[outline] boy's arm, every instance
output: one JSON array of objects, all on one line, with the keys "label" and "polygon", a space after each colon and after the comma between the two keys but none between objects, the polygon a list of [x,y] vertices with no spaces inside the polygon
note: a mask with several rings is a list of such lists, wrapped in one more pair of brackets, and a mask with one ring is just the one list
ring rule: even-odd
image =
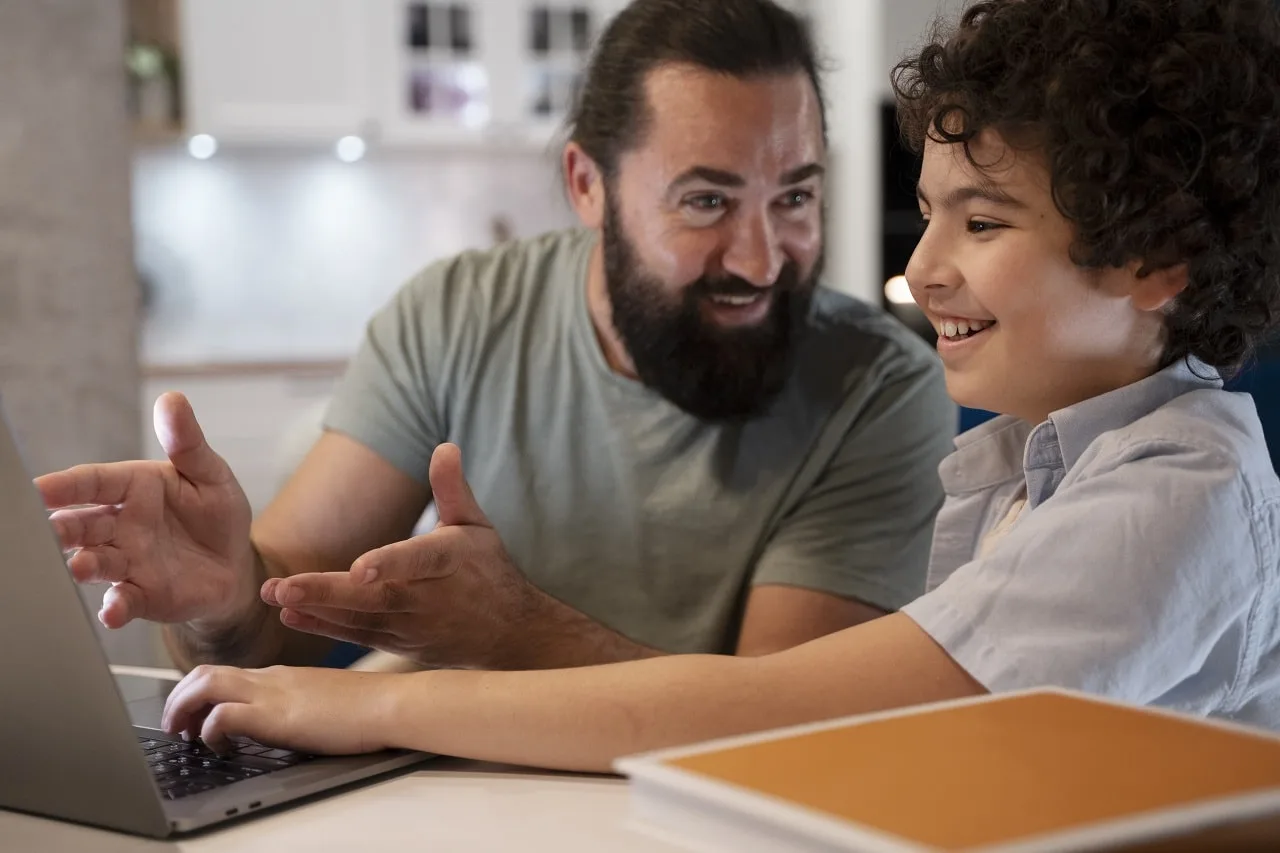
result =
[{"label": "boy's arm", "polygon": [[229,737],[245,737],[282,746],[320,752],[354,752],[399,747],[477,759],[580,771],[610,771],[614,760],[623,755],[717,737],[883,709],[980,694],[983,690],[905,615],[894,614],[777,654],[756,658],[695,655],[672,656],[636,662],[540,672],[488,672],[440,670],[409,674],[358,673],[282,668],[252,671],[212,667],[196,671],[174,690],[166,709],[165,726],[168,731],[193,731],[217,748]]}]

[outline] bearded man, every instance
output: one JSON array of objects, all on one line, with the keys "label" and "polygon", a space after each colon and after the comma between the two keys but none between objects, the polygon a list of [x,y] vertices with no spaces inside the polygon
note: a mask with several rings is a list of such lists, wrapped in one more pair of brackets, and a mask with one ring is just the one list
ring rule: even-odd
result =
[{"label": "bearded man", "polygon": [[[894,611],[924,592],[932,521],[942,499],[936,465],[950,450],[956,422],[936,358],[923,342],[884,313],[822,285],[826,154],[825,114],[813,46],[802,21],[768,0],[634,0],[603,32],[580,91],[561,160],[567,195],[583,226],[437,262],[412,279],[373,321],[327,412],[322,435],[272,504],[252,524],[243,493],[179,394],[160,397],[155,418],[167,461],[111,465],[42,479],[47,502],[103,503],[113,534],[92,535],[98,516],[54,515],[78,580],[112,582],[100,619],[111,628],[141,617],[166,623],[169,646],[179,664],[316,664],[341,640],[395,654],[419,666],[524,669],[586,665],[675,653],[765,655]],[[440,520],[432,531],[413,537],[414,525],[432,501]]]}]

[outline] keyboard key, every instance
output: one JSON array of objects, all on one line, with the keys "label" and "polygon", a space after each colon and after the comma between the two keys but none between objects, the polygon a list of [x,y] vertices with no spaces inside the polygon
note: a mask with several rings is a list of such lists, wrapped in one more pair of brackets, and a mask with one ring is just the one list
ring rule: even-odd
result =
[{"label": "keyboard key", "polygon": [[299,760],[298,754],[289,750],[277,749],[271,749],[260,754],[262,757],[267,758],[287,761],[292,760],[294,761]]},{"label": "keyboard key", "polygon": [[274,759],[261,756],[250,756],[238,755],[229,757],[228,763],[244,767],[254,768],[265,771],[277,770],[292,766],[291,762]]}]

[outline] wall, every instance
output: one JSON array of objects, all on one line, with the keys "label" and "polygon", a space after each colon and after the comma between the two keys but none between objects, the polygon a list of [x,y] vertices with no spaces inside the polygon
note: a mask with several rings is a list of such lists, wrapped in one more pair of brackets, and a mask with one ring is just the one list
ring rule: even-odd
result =
[{"label": "wall", "polygon": [[[195,161],[179,146],[145,148],[136,157],[134,177],[138,263],[155,296],[143,332],[143,359],[149,364],[346,358],[358,343],[364,323],[409,275],[431,260],[492,242],[491,220],[505,216],[518,237],[573,223],[557,180],[556,151],[509,153],[374,150],[364,162],[343,165],[326,150],[222,150],[210,161]],[[921,39],[938,11],[954,14],[963,0],[809,0],[809,10],[830,69],[827,81],[832,143],[829,284],[872,301],[880,299],[880,156],[876,106],[890,95],[888,72],[903,52]]]},{"label": "wall", "polygon": [[504,218],[515,236],[526,236],[574,222],[563,196],[553,155],[536,151],[513,153],[372,151],[367,160],[347,165],[321,150],[224,150],[208,161],[195,161],[181,147],[145,148],[135,158],[136,233],[138,265],[152,292],[142,344],[147,364],[187,364],[195,362],[342,359],[355,350],[367,320],[408,277],[432,260],[494,243],[494,218]]},{"label": "wall", "polygon": [[[0,393],[30,468],[38,473],[86,461],[134,458],[140,453],[136,351],[137,293],[130,266],[129,142],[124,111],[123,57],[124,30],[121,3],[75,0],[0,3]],[[140,625],[105,636],[109,653],[117,662],[148,663],[154,657],[149,629]],[[94,612],[100,604],[101,588],[84,591]]]}]

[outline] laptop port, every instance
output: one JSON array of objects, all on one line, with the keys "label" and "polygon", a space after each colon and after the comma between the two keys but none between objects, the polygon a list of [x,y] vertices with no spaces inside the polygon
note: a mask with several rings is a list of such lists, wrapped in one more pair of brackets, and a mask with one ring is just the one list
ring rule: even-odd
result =
[{"label": "laptop port", "polygon": [[232,808],[227,810],[225,814],[229,817],[237,814],[239,810],[238,808]]},{"label": "laptop port", "polygon": [[249,804],[248,808],[252,809],[257,808],[261,806],[261,801],[254,801]]}]

